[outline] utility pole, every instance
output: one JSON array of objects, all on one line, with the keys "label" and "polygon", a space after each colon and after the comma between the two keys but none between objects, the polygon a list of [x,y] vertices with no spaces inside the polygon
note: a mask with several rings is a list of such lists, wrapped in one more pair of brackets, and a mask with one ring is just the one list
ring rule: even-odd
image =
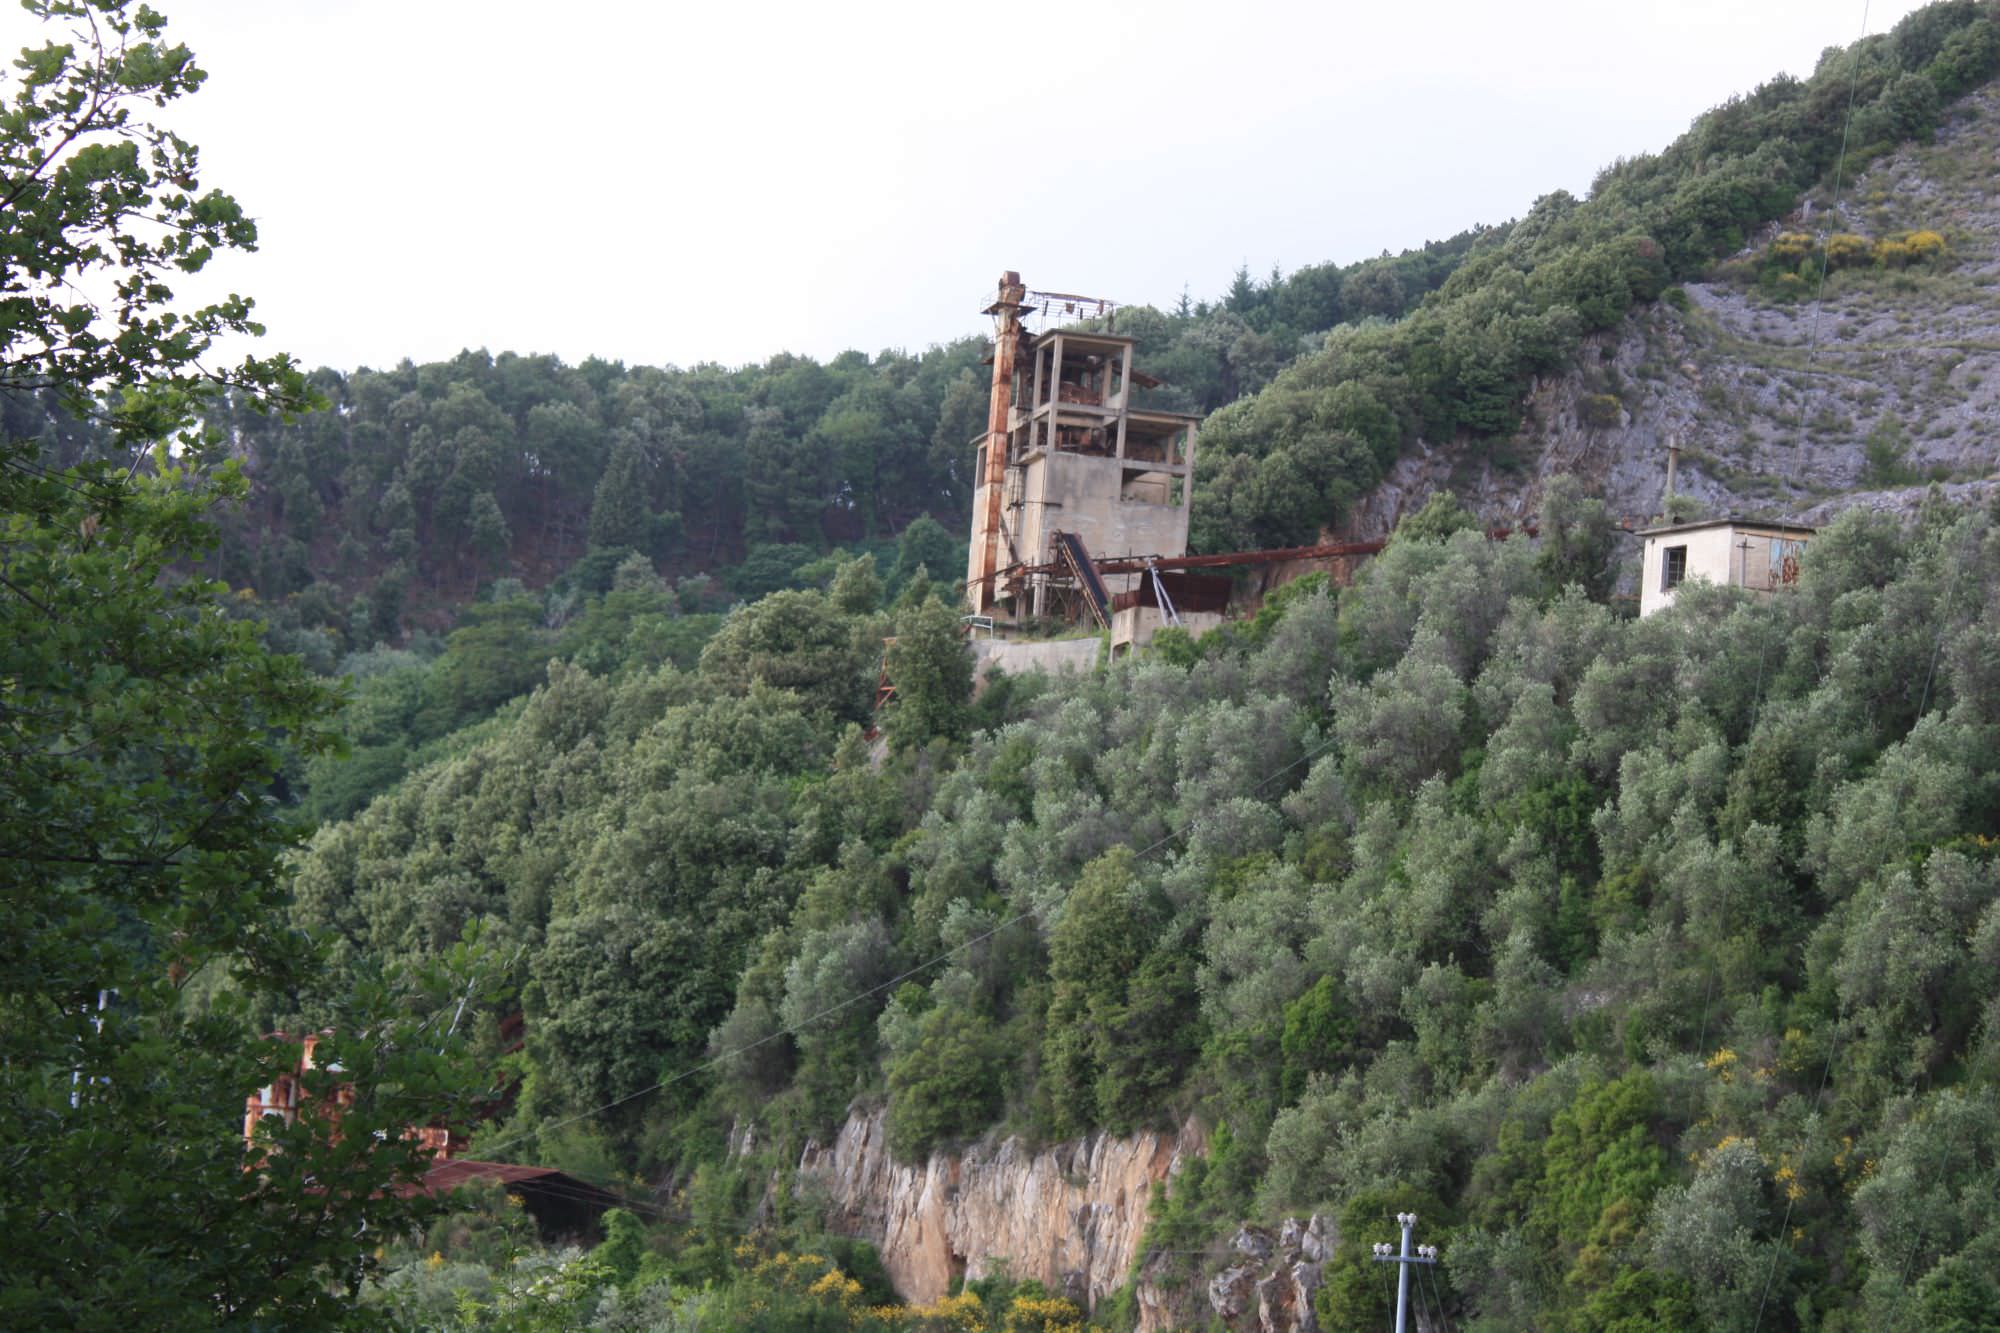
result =
[{"label": "utility pole", "polygon": [[1416,1213],[1399,1213],[1396,1219],[1401,1227],[1401,1250],[1398,1254],[1389,1243],[1378,1243],[1372,1248],[1375,1262],[1396,1263],[1399,1267],[1395,1333],[1406,1333],[1410,1264],[1434,1264],[1438,1261],[1436,1246],[1417,1246],[1413,1253],[1411,1243],[1413,1230],[1418,1220]]}]

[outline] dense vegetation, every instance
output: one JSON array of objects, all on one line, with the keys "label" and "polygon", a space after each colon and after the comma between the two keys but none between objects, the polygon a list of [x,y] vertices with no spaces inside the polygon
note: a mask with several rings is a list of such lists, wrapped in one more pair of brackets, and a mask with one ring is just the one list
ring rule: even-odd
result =
[{"label": "dense vegetation", "polygon": [[[708,571],[731,590],[755,596],[834,548],[868,549],[927,513],[962,531],[973,437],[983,428],[987,387],[978,338],[914,354],[847,352],[824,365],[787,353],[760,366],[663,368],[469,351],[448,362],[310,376],[331,409],[287,422],[241,398],[208,414],[256,483],[251,502],[228,526],[212,572],[256,591],[278,616],[334,636],[337,653],[397,643],[413,628],[446,629],[454,607],[499,577],[540,589],[592,549],[640,550],[671,578]],[[1951,101],[2000,69],[2000,35],[1990,3],[1945,0],[1852,47],[1829,49],[1810,78],[1780,77],[1706,114],[1668,148],[1607,167],[1585,201],[1556,191],[1518,221],[1355,264],[1316,264],[1260,282],[1241,270],[1220,300],[1120,311],[1118,329],[1139,339],[1140,363],[1165,381],[1156,405],[1208,413],[1195,539],[1206,550],[1296,543],[1335,522],[1414,439],[1509,460],[1531,378],[1569,365],[1584,339],[1728,254],[1810,192],[1904,141],[1927,137]],[[101,433],[24,391],[0,403],[7,434],[66,462],[91,450]],[[1790,267],[1822,257],[1809,242]],[[740,583],[725,572],[747,561],[754,568]]]},{"label": "dense vegetation", "polygon": [[[526,1327],[1073,1327],[1082,1311],[1004,1273],[924,1310],[898,1306],[866,1244],[834,1234],[791,1165],[856,1107],[879,1107],[905,1160],[994,1131],[1040,1140],[1200,1119],[1211,1147],[1153,1207],[1149,1271],[1200,1298],[1203,1259],[1238,1222],[1317,1208],[1341,1220],[1319,1314],[1328,1328],[1379,1321],[1386,1292],[1364,1249],[1385,1214],[1421,1211],[1453,1316],[1482,1328],[1985,1328],[2000,1305],[2000,515],[1928,505],[1916,526],[1851,514],[1815,540],[1796,596],[1686,589],[1671,613],[1638,623],[1610,609],[1616,548],[1601,506],[1555,482],[1535,541],[1487,542],[1449,502],[1414,514],[1351,589],[1294,582],[1250,619],[1078,679],[998,678],[974,701],[956,594],[970,449],[987,397],[978,344],[685,371],[470,352],[447,364],[300,376],[280,357],[220,386],[191,370],[207,334],[248,325],[246,304],[102,341],[110,312],[65,315],[57,296],[6,303],[4,502],[7,937],[0,1112],[20,1153],[0,1208],[24,1242],[0,1308],[54,1324],[201,1308],[301,1323],[353,1315]],[[1665,152],[1611,167],[1584,201],[1548,195],[1522,220],[1391,257],[1237,281],[1220,302],[1120,312],[1165,405],[1209,412],[1196,529],[1212,549],[1310,539],[1419,438],[1507,459],[1530,379],[1745,240],[1828,177],[1936,124],[1946,103],[2000,66],[1994,6],[1951,0],[1706,115]],[[434,1049],[473,1040],[511,1089],[475,1151],[562,1167],[628,1195],[592,1252],[545,1252],[504,1199],[472,1196],[424,1233],[380,1186],[414,1166],[390,1131],[465,1090]],[[255,237],[228,199],[173,195],[190,162],[99,155],[47,198],[48,228],[7,226],[10,282],[42,236],[89,230],[159,194],[190,223],[137,265],[156,274]],[[232,1115],[289,1052],[249,1041],[251,1026],[336,1028],[358,1096],[346,1128],[302,1122],[260,1173],[242,1173]],[[120,74],[139,95],[194,87],[187,53],[150,47]],[[51,123],[73,52],[31,68],[17,137]],[[1763,261],[1774,289],[1840,248],[1779,235]],[[1918,262],[1902,237],[1869,244],[1868,263]],[[176,457],[132,451],[201,418]],[[92,1161],[118,1164],[87,1197],[61,1202]],[[278,856],[322,822],[281,880]]]},{"label": "dense vegetation", "polygon": [[155,11],[118,0],[32,0],[24,7],[49,25],[40,44],[22,51],[0,115],[0,401],[52,403],[62,420],[85,423],[100,457],[81,461],[10,435],[0,441],[0,1145],[0,1221],[9,1239],[0,1274],[0,1324],[40,1328],[330,1327],[348,1322],[376,1255],[368,1228],[401,1234],[429,1210],[406,1190],[429,1167],[428,1152],[404,1133],[414,1106],[451,1118],[469,1091],[440,992],[466,997],[479,974],[468,949],[321,998],[321,1013],[340,1029],[320,1050],[351,1082],[340,1114],[328,1115],[335,1076],[323,1069],[306,1077],[319,1101],[289,1124],[267,1119],[246,1156],[243,1096],[298,1068],[299,1046],[251,1027],[252,1008],[281,1004],[319,965],[312,943],[286,927],[287,858],[307,830],[275,796],[282,761],[331,749],[339,695],[296,658],[271,653],[253,623],[224,615],[228,589],[187,572],[215,544],[214,515],[245,497],[242,474],[209,455],[196,421],[226,387],[269,410],[303,406],[302,379],[284,357],[249,358],[220,375],[204,365],[215,338],[252,329],[246,300],[175,304],[171,287],[222,250],[251,248],[257,231],[227,194],[201,188],[196,150],[149,118],[206,77]]},{"label": "dense vegetation", "polygon": [[[593,359],[571,367],[553,357],[465,352],[450,362],[309,376],[329,409],[290,421],[257,411],[249,400],[216,408],[209,417],[256,484],[250,502],[229,522],[212,572],[258,593],[277,620],[325,635],[336,655],[400,642],[411,629],[449,627],[454,607],[495,579],[516,578],[539,590],[592,551],[642,552],[671,578],[709,573],[723,602],[795,584],[795,570],[835,550],[878,551],[923,514],[942,518],[954,534],[966,526],[974,439],[985,427],[989,385],[979,338],[921,352],[844,353],[824,365],[790,354],[750,367],[634,368]],[[1155,405],[1204,413],[1264,385],[1318,335],[1347,319],[1399,316],[1441,283],[1486,231],[1476,231],[1393,258],[1309,267],[1259,286],[1241,272],[1225,301],[1122,312],[1119,328],[1140,338],[1142,363],[1169,382],[1150,394]],[[46,455],[67,459],[90,452],[100,433],[30,396],[0,403],[9,437],[37,439]]]},{"label": "dense vegetation", "polygon": [[[871,549],[925,513],[963,530],[972,439],[983,427],[987,386],[977,338],[921,352],[846,353],[825,364],[786,354],[759,366],[662,368],[473,351],[439,364],[312,374],[331,409],[291,422],[235,407],[211,414],[256,483],[252,503],[230,525],[212,570],[351,652],[451,624],[451,609],[497,578],[542,588],[592,549],[639,550],[671,578],[708,571],[732,591],[755,596],[833,549]],[[1219,301],[1120,311],[1118,329],[1139,338],[1139,362],[1165,381],[1156,405],[1208,413],[1195,539],[1206,550],[1300,543],[1335,522],[1412,441],[1451,442],[1475,455],[1511,460],[1530,379],[1568,366],[1584,340],[1683,279],[1698,276],[1811,191],[1907,139],[1927,137],[1950,101],[2000,68],[2000,33],[1988,4],[1947,0],[1849,48],[1831,48],[1808,79],[1781,77],[1705,115],[1667,149],[1613,164],[1582,201],[1558,190],[1518,221],[1351,265],[1318,264],[1258,281],[1241,271]],[[31,401],[9,397],[6,427],[59,457],[89,446],[91,432]]]},{"label": "dense vegetation", "polygon": [[[894,619],[922,643],[936,694],[889,713],[892,754],[872,766],[857,728],[880,613],[866,566],[847,566],[830,592],[781,592],[733,613],[697,668],[558,669],[506,725],[319,836],[298,877],[300,922],[335,932],[349,960],[421,956],[474,923],[514,946],[530,1036],[514,1118],[487,1141],[601,1176],[678,1177],[724,1197],[758,1174],[708,1165],[729,1122],[755,1121],[776,1165],[833,1128],[856,1097],[886,1099],[893,1147],[914,1156],[1000,1125],[1043,1139],[1199,1116],[1226,1132],[1156,1217],[1156,1244],[1194,1249],[1239,1219],[1306,1207],[1420,1208],[1448,1245],[1449,1300],[1494,1327],[1747,1327],[1768,1281],[1771,1326],[1878,1328],[1991,1305],[2000,1191],[2000,1069],[1991,1040],[2000,950],[2000,683],[2000,533],[1991,514],[1931,509],[1914,532],[1856,513],[1819,537],[1795,597],[1689,588],[1671,614],[1629,622],[1580,589],[1607,553],[1601,510],[1559,486],[1545,523],[1562,541],[1493,543],[1430,512],[1342,593],[1296,583],[1254,620],[1192,645],[1170,633],[1146,660],[1062,685],[1021,680],[983,698],[971,733],[949,609],[911,597]],[[685,1285],[727,1271],[718,1220],[750,1214],[755,1192],[660,1233],[662,1274]],[[1330,1327],[1374,1316],[1360,1233],[1350,1233],[1323,1299]]]}]

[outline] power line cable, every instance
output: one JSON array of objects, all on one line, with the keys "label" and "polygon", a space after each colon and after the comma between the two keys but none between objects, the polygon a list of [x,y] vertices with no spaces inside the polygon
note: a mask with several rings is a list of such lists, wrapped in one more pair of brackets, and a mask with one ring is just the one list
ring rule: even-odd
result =
[{"label": "power line cable", "polygon": [[1415,1280],[1418,1309],[1417,1323],[1420,1333],[1424,1322],[1430,1319],[1435,1319],[1435,1327],[1442,1329],[1445,1324],[1445,1316],[1433,1277],[1429,1270],[1434,1265],[1420,1265]]},{"label": "power line cable", "polygon": [[1897,1303],[1899,1313],[1910,1275],[1917,1260],[1919,1250],[1926,1236],[1926,1218],[1920,1210],[1917,1223],[1914,1229],[1910,1247],[1905,1259],[1898,1267]]},{"label": "power line cable", "polygon": [[1435,1276],[1435,1265],[1423,1268],[1423,1277],[1429,1282],[1441,1325],[1447,1333],[1451,1333],[1453,1325],[1447,1311],[1440,1284]]}]

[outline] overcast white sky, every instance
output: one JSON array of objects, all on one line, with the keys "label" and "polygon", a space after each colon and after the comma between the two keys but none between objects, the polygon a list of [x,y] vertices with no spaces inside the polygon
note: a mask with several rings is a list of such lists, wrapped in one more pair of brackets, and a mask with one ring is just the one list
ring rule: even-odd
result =
[{"label": "overcast white sky", "polygon": [[[170,116],[204,150],[205,182],[231,191],[261,222],[261,252],[228,262],[218,277],[257,298],[271,349],[341,368],[447,357],[466,347],[681,364],[925,345],[976,331],[999,270],[1018,268],[1031,286],[1160,304],[1220,294],[1241,262],[1257,274],[1397,250],[1517,214],[1554,187],[1583,194],[1603,164],[1666,144],[1702,110],[1781,71],[1808,74],[1822,49],[1861,34],[1863,0],[1461,0],[1364,6],[1350,3],[789,4],[400,0],[156,0],[212,77]],[[0,43],[10,54],[36,33],[12,5],[0,17]],[[1872,0],[1868,31],[1891,27],[1915,0]]]}]

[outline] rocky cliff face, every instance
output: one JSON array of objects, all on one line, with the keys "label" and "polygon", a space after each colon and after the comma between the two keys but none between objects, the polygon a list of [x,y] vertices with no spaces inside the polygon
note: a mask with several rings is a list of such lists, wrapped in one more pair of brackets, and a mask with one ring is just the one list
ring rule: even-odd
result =
[{"label": "rocky cliff face", "polygon": [[[1849,507],[1908,511],[1935,481],[1957,500],[1979,502],[2000,489],[2000,448],[1991,425],[2000,414],[2000,197],[1991,190],[1993,157],[2000,152],[2000,88],[1988,87],[1960,102],[1931,144],[1906,146],[1844,184],[1837,201],[1825,192],[1755,239],[1735,264],[1719,265],[1714,281],[1686,283],[1684,305],[1664,301],[1636,310],[1620,327],[1586,341],[1570,370],[1533,385],[1521,433],[1510,445],[1421,444],[1400,459],[1384,482],[1343,519],[1340,536],[1379,537],[1437,489],[1451,489],[1493,525],[1512,525],[1533,515],[1550,476],[1573,472],[1604,498],[1613,515],[1640,524],[1661,511],[1669,440],[1681,444],[1676,489],[1717,513],[1741,512],[1820,522]],[[1872,239],[1927,227],[1948,238],[1948,262],[1936,271],[1851,269],[1830,274],[1821,299],[1774,299],[1749,279],[1754,257],[1777,231],[1850,232]]]},{"label": "rocky cliff face", "polygon": [[954,1279],[985,1277],[1003,1260],[1013,1276],[1037,1281],[1089,1308],[1126,1280],[1137,1253],[1152,1191],[1206,1145],[1199,1127],[1191,1122],[1178,1133],[1144,1132],[1129,1136],[1096,1135],[1033,1152],[1017,1138],[972,1147],[961,1154],[934,1154],[923,1164],[897,1164],[887,1149],[884,1112],[851,1114],[831,1145],[808,1144],[798,1174],[826,1189],[836,1224],[877,1240],[885,1268],[905,1299],[927,1303],[945,1295]]},{"label": "rocky cliff face", "polygon": [[[1324,1217],[1314,1213],[1310,1218],[1286,1218],[1275,1232],[1254,1226],[1241,1227],[1231,1240],[1226,1263],[1206,1284],[1206,1298],[1214,1320],[1233,1333],[1321,1333],[1314,1309],[1314,1297],[1322,1284],[1324,1265],[1338,1239]],[[1154,1307],[1142,1283],[1141,1307],[1150,1314]],[[1176,1321],[1164,1318],[1151,1327],[1170,1328]]]}]

